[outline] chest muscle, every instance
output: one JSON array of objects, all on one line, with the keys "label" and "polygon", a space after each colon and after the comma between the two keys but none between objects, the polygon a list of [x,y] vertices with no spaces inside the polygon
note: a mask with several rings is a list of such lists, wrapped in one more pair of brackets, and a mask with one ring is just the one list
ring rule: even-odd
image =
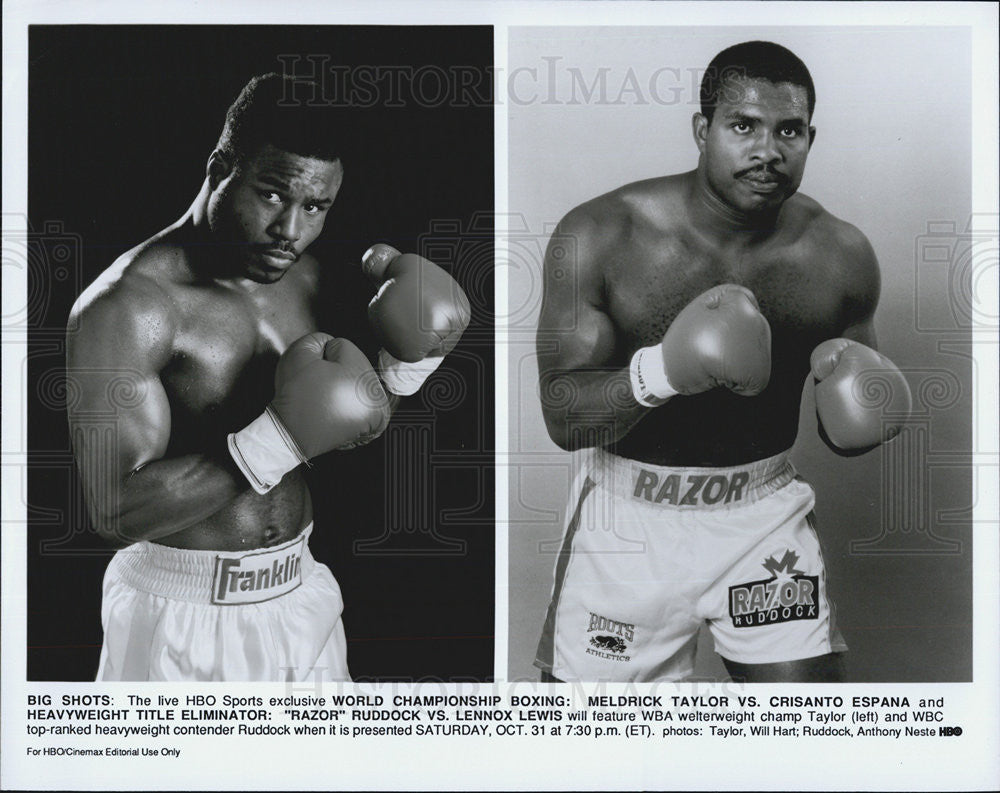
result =
[{"label": "chest muscle", "polygon": [[161,379],[171,402],[172,422],[195,423],[222,416],[228,425],[257,415],[272,395],[274,370],[279,356],[293,340],[318,328],[306,295],[289,290],[276,291],[265,301],[219,289],[206,289],[182,295],[183,325],[175,340],[174,354]]}]

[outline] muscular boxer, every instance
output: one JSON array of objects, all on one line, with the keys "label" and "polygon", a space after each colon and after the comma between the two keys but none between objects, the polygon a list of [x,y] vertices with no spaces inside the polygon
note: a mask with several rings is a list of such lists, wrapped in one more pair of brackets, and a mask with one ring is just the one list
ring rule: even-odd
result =
[{"label": "muscular boxer", "polygon": [[281,106],[283,79],[273,74],[252,78],[231,107],[198,196],[180,220],[118,258],[76,301],[68,335],[69,421],[74,450],[92,519],[100,534],[121,546],[105,574],[102,610],[104,637],[98,678],[108,680],[245,680],[348,679],[340,590],[329,569],[309,555],[312,505],[301,467],[326,452],[346,453],[382,433],[399,396],[414,392],[456,342],[469,320],[469,305],[456,282],[430,262],[380,244],[364,254],[363,265],[380,287],[368,310],[384,348],[375,367],[351,341],[321,332],[337,321],[318,299],[319,263],[305,250],[319,235],[345,175],[338,142],[345,133],[306,108]]},{"label": "muscular boxer", "polygon": [[561,221],[549,244],[544,264],[544,294],[538,334],[541,403],[548,432],[560,447],[575,451],[578,466],[550,604],[535,662],[546,680],[676,680],[692,674],[697,631],[706,622],[731,675],[750,681],[840,680],[845,645],[837,632],[812,515],[814,490],[797,476],[787,457],[797,435],[802,384],[813,375],[821,437],[838,454],[858,454],[892,437],[900,428],[865,392],[867,381],[890,393],[890,413],[900,419],[909,411],[909,391],[898,369],[877,352],[872,321],[880,290],[876,254],[863,234],[797,191],[813,139],[814,86],[806,66],[789,50],[768,42],[747,42],[723,51],[710,63],[701,86],[701,111],[692,117],[699,164],[690,172],[629,184],[575,208]]}]

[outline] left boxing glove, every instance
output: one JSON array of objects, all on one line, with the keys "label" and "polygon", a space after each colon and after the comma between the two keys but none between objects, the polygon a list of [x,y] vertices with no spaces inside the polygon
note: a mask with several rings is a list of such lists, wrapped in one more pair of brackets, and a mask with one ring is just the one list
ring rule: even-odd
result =
[{"label": "left boxing glove", "polygon": [[446,354],[452,350],[469,324],[471,313],[469,301],[459,284],[444,270],[428,260],[416,254],[402,254],[391,246],[379,244],[369,249],[362,258],[362,268],[367,277],[381,286],[367,308],[369,321],[383,348],[379,353],[377,368],[387,389],[394,394],[405,396],[415,393],[426,379],[440,364]]},{"label": "left boxing glove", "polygon": [[912,403],[909,385],[900,370],[887,358],[868,346],[845,338],[826,340],[816,347],[810,358],[812,372],[816,380],[815,395],[817,415],[827,436],[834,445],[843,450],[856,450],[868,448],[889,440],[898,434],[909,415]]},{"label": "left boxing glove", "polygon": [[230,454],[257,493],[266,493],[290,470],[318,455],[332,450],[349,448],[369,442],[384,430],[391,413],[388,398],[365,355],[347,339],[336,339],[326,333],[309,333],[291,344],[279,360],[275,375],[275,395],[264,413],[240,431],[227,436]]}]

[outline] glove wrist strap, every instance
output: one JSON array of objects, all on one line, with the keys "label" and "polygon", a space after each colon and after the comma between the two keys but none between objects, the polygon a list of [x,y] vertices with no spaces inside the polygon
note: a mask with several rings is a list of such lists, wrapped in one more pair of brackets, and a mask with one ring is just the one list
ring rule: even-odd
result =
[{"label": "glove wrist strap", "polygon": [[661,345],[653,345],[638,350],[631,359],[630,368],[630,378],[633,395],[637,402],[647,407],[656,407],[663,404],[672,397],[679,393],[670,384],[664,371]]},{"label": "glove wrist strap", "polygon": [[307,460],[273,409],[269,405],[260,416],[238,432],[229,434],[227,440],[229,452],[237,466],[257,493],[264,494],[276,485],[285,474]]},{"label": "glove wrist strap", "polygon": [[408,396],[417,392],[425,381],[440,365],[443,360],[444,355],[432,355],[420,361],[411,363],[398,360],[384,349],[380,349],[377,361],[376,368],[385,387],[389,392],[401,396]]}]

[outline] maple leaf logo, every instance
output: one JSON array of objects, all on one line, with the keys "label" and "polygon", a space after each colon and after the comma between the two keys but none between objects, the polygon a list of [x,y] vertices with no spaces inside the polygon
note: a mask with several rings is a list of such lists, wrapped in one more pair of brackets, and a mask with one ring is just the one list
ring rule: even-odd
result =
[{"label": "maple leaf logo", "polygon": [[787,580],[796,575],[804,575],[805,571],[796,569],[795,566],[799,559],[796,553],[791,550],[786,550],[780,562],[772,556],[767,557],[762,564],[765,569],[771,574],[773,579],[780,579]]}]

